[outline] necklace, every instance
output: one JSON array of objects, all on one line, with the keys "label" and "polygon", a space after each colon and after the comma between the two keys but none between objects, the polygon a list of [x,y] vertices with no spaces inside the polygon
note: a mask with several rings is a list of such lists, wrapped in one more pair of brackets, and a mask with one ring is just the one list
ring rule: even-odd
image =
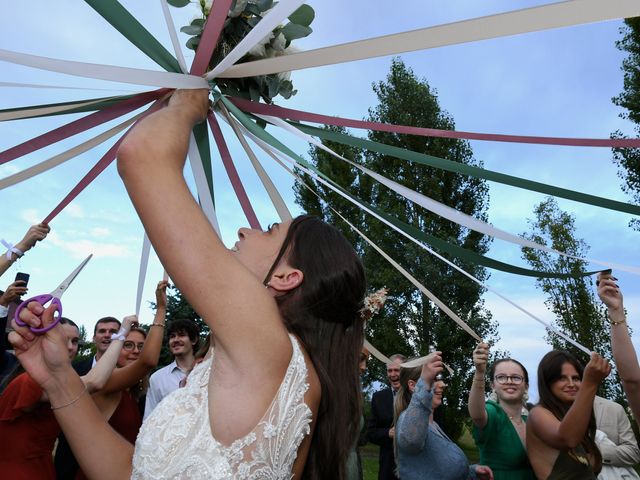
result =
[{"label": "necklace", "polygon": [[512,422],[516,425],[520,426],[524,424],[524,423],[521,417],[517,419],[513,416],[508,416],[511,422]]}]

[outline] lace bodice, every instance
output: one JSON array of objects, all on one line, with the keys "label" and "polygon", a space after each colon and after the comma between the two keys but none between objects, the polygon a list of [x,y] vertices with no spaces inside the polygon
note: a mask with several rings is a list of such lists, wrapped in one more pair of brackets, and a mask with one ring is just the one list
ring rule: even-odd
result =
[{"label": "lace bodice", "polygon": [[306,363],[297,341],[291,334],[293,353],[284,378],[269,408],[252,432],[237,440],[227,447],[219,443],[211,434],[208,404],[208,383],[213,358],[208,360],[195,367],[188,378],[187,385],[167,396],[144,422],[135,446],[132,479],[190,479],[290,479],[298,448],[304,438],[310,431],[311,411],[304,402],[304,395],[308,388]]}]

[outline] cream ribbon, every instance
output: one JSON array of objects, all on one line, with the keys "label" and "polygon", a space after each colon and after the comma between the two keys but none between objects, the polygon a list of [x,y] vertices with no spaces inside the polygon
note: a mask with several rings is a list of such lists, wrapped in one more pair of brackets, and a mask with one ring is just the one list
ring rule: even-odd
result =
[{"label": "cream ribbon", "polygon": [[182,72],[186,74],[189,70],[186,63],[182,49],[180,45],[175,27],[171,13],[166,0],[159,0],[172,44],[177,60]]},{"label": "cream ribbon", "polygon": [[193,132],[190,136],[188,155],[189,161],[194,178],[201,207],[205,215],[219,238],[221,238],[220,229],[218,222],[211,191],[208,184],[204,170],[200,153]]},{"label": "cream ribbon", "polygon": [[266,37],[283,21],[303,4],[306,0],[280,0],[267,14],[216,67],[207,74],[205,78],[209,80],[219,76],[230,68],[257,44]]},{"label": "cream ribbon", "polygon": [[244,149],[270,198],[282,222],[292,220],[292,216],[282,197],[250,147],[240,129],[240,125],[231,116],[224,105],[220,102],[222,114],[222,118],[230,125]]},{"label": "cream ribbon", "polygon": [[139,272],[137,289],[136,302],[136,317],[139,318],[145,281],[148,267],[148,263],[150,254],[151,244],[145,230],[144,234],[143,239]]},{"label": "cream ribbon", "polygon": [[74,109],[101,103],[105,101],[121,98],[120,96],[111,97],[88,101],[80,101],[76,103],[61,105],[54,105],[47,107],[40,107],[23,109],[5,112],[0,112],[0,122],[5,121],[14,120],[63,112]]},{"label": "cream ribbon", "polygon": [[19,183],[49,170],[89,150],[111,138],[139,119],[145,113],[143,112],[108,130],[87,141],[80,144],[60,154],[54,156],[47,160],[21,171],[0,180],[0,190]]},{"label": "cream ribbon", "polygon": [[615,19],[640,16],[640,2],[636,0],[571,0],[562,2],[477,18],[343,44],[235,65],[225,70],[216,72],[216,76],[225,78],[248,77],[309,68],[397,54],[514,35]]},{"label": "cream ribbon", "polygon": [[178,73],[156,71],[91,63],[63,60],[0,49],[0,60],[43,70],[52,71],[82,77],[112,81],[116,82],[170,88],[180,88],[185,89],[210,88],[208,82],[201,77]]}]

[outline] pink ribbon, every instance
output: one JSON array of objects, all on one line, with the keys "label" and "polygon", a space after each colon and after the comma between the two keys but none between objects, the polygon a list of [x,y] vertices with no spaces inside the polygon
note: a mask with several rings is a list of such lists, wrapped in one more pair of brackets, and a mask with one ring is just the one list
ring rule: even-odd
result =
[{"label": "pink ribbon", "polygon": [[168,89],[161,89],[142,93],[62,126],[10,148],[0,153],[0,165],[30,153],[67,138],[126,114],[148,103],[169,91]]},{"label": "pink ribbon", "polygon": [[224,166],[243,211],[250,224],[251,228],[258,229],[262,229],[250,202],[231,157],[230,153],[225,142],[222,132],[213,112],[209,112],[208,119],[211,130],[219,150],[222,160]]},{"label": "pink ribbon", "polygon": [[524,136],[497,134],[490,134],[405,126],[366,121],[356,120],[318,114],[271,105],[254,102],[236,97],[228,98],[238,107],[247,112],[268,115],[293,120],[372,130],[431,137],[521,143],[589,147],[628,148],[640,147],[640,139],[602,139]]},{"label": "pink ribbon", "polygon": [[216,47],[231,5],[233,0],[215,0],[213,4],[207,21],[191,67],[190,74],[200,76],[204,74],[207,68]]},{"label": "pink ribbon", "polygon": [[118,140],[79,182],[49,214],[41,223],[48,224],[96,178],[108,167],[115,158],[119,147],[122,142],[127,135],[136,124],[150,114],[158,109],[162,104],[162,100],[157,100],[133,126],[118,139]]}]

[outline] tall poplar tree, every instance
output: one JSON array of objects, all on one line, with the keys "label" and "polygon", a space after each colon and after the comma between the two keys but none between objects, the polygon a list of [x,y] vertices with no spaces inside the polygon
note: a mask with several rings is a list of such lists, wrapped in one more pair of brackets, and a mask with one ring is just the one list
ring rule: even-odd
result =
[{"label": "tall poplar tree", "polygon": [[[625,58],[621,67],[624,75],[624,89],[619,95],[613,98],[613,102],[625,110],[620,116],[631,121],[634,125],[635,132],[640,138],[640,16],[624,20],[625,26],[620,30],[624,37],[615,43],[618,49],[627,53],[627,57]],[[640,148],[633,149],[613,149],[613,158],[618,167],[618,175],[623,180],[622,189],[631,196],[636,203],[640,203]],[[634,219],[629,223],[635,230],[640,230],[640,221]],[[612,133],[612,137],[619,138],[624,137],[620,131]]]},{"label": "tall poplar tree", "polygon": [[[568,335],[582,345],[599,353],[607,358],[612,359],[609,329],[605,309],[594,293],[593,279],[588,276],[566,279],[540,278],[535,281],[546,297],[545,304],[555,314],[554,326]],[[583,258],[587,255],[589,248],[585,241],[575,236],[575,220],[573,216],[561,210],[555,200],[549,197],[534,208],[534,218],[530,220],[531,230],[524,237],[576,257]],[[585,262],[551,253],[523,247],[523,257],[534,269],[573,274],[579,274],[587,271]],[[626,405],[619,378],[615,370],[602,384],[599,394]],[[584,364],[590,360],[584,353],[548,329],[546,339],[553,349],[569,350]]]},{"label": "tall poplar tree", "polygon": [[[373,344],[387,354],[401,353],[410,356],[427,354],[430,344],[443,351],[444,359],[456,372],[453,376],[445,376],[448,388],[445,394],[444,422],[448,431],[454,438],[461,432],[462,421],[466,416],[466,399],[470,382],[474,339],[460,329],[376,252],[342,225],[362,257],[367,272],[370,291],[384,286],[389,288],[389,298],[383,310],[368,323],[367,334]],[[406,269],[471,326],[480,336],[489,341],[496,340],[496,329],[490,314],[483,306],[481,287],[369,215],[358,210],[322,186],[314,186],[323,193],[325,200],[319,201],[299,187],[296,191],[297,202],[308,212],[320,215],[329,221],[335,220],[328,209],[329,204],[339,211],[388,254]],[[355,196],[408,224],[460,246],[481,253],[488,251],[489,239],[433,214],[418,206],[319,149],[312,148],[310,152],[311,162]],[[338,153],[410,188],[477,218],[487,220],[488,188],[484,181],[444,171],[373,152],[330,144]],[[454,130],[454,119],[440,107],[436,93],[425,80],[420,79],[399,59],[394,59],[386,80],[373,85],[379,104],[369,110],[368,120],[379,122]],[[371,131],[367,134],[370,140],[481,167],[481,162],[475,160],[468,142],[454,139],[432,138]],[[454,260],[458,265],[482,281],[489,276],[483,267]],[[369,379],[386,380],[385,367],[378,362],[371,361]]]}]

